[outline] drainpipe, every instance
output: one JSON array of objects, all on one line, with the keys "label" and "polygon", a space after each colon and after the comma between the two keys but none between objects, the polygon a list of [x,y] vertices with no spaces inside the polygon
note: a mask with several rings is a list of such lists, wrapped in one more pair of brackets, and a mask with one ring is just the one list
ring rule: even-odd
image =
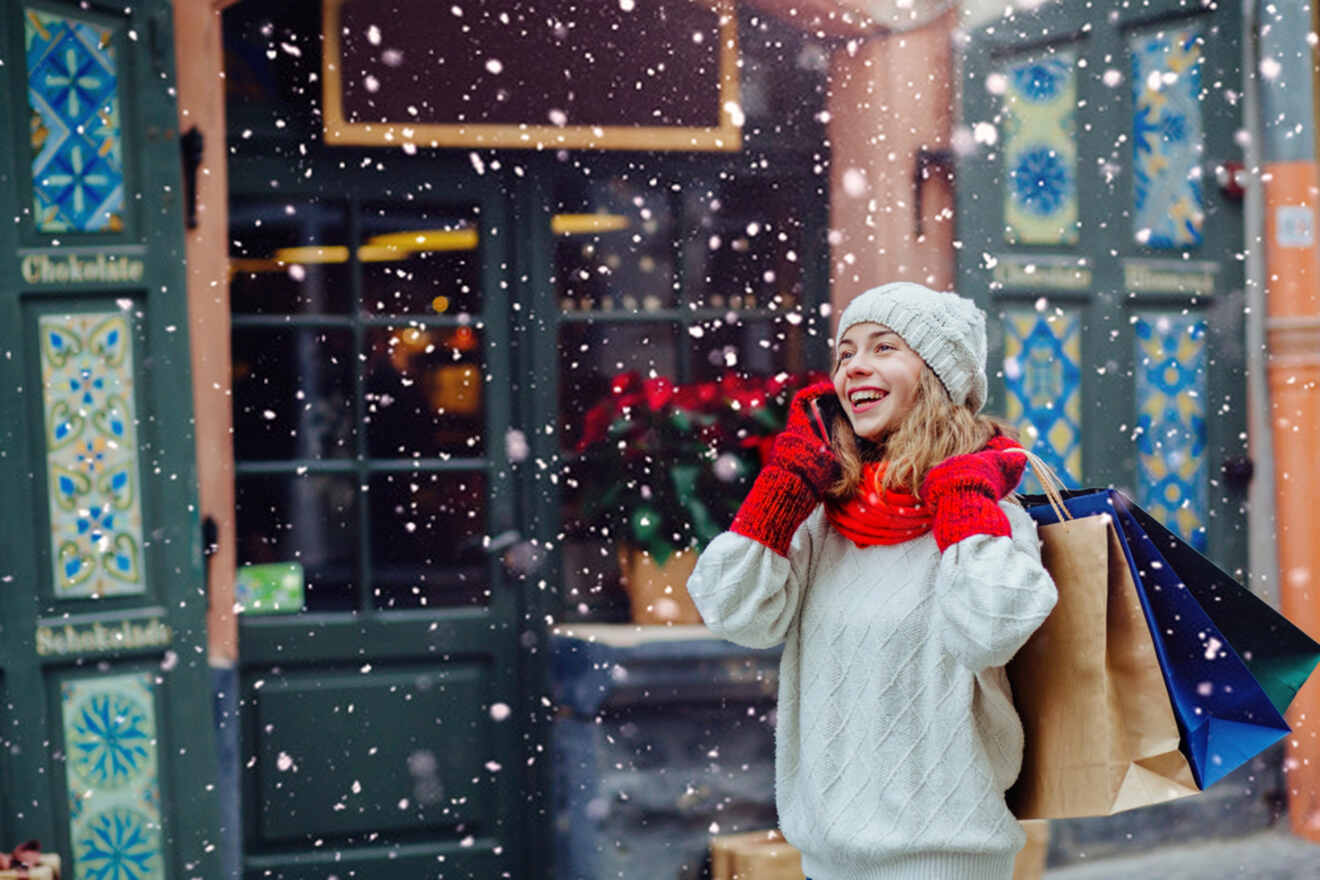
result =
[{"label": "drainpipe", "polygon": [[1243,33],[1244,121],[1248,136],[1244,145],[1245,175],[1245,321],[1248,441],[1250,459],[1258,464],[1248,485],[1248,555],[1249,587],[1272,605],[1279,607],[1278,566],[1276,547],[1274,457],[1267,372],[1266,323],[1267,310],[1264,241],[1265,214],[1263,184],[1261,179],[1263,130],[1259,107],[1259,84],[1257,76],[1258,48],[1256,41],[1255,0],[1245,0],[1243,7]]},{"label": "drainpipe", "polygon": [[[1253,9],[1253,0],[1246,0],[1244,12],[1256,16],[1259,62],[1244,72],[1259,87],[1266,279],[1265,333],[1268,355],[1266,370],[1272,425],[1260,431],[1264,443],[1273,430],[1279,609],[1313,638],[1320,639],[1320,528],[1313,516],[1313,500],[1320,489],[1320,461],[1314,453],[1320,442],[1320,266],[1316,246],[1316,204],[1320,181],[1316,160],[1311,49],[1306,36],[1313,30],[1310,2],[1271,3]],[[1320,844],[1320,675],[1313,675],[1298,695],[1286,717],[1294,732],[1286,741],[1284,770],[1292,831],[1300,836]],[[1261,458],[1262,470],[1270,460]]]}]

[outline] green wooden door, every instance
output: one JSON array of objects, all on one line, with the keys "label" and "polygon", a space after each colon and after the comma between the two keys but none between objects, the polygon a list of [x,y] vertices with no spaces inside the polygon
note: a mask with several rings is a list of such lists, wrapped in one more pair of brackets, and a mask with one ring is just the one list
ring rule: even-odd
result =
[{"label": "green wooden door", "polygon": [[303,596],[277,611],[240,588],[240,682],[244,875],[251,878],[524,877],[524,818],[539,791],[537,749],[523,738],[534,684],[527,679],[537,626],[522,618],[523,598],[505,566],[523,549],[514,502],[511,354],[511,231],[499,175],[482,176],[465,157],[391,163],[389,176],[375,170],[381,156],[319,148],[305,177],[283,162],[231,162],[232,339],[240,585],[253,571],[245,566],[286,566],[304,586]]},{"label": "green wooden door", "polygon": [[961,118],[957,144],[959,285],[991,310],[991,365],[997,375],[990,405],[1021,426],[1028,441],[1074,485],[1116,485],[1204,552],[1241,576],[1245,563],[1245,418],[1242,205],[1219,188],[1216,168],[1240,157],[1240,22],[1236,3],[1188,6],[1171,0],[1123,7],[1103,15],[1062,3],[994,22],[972,33],[964,53]]},{"label": "green wooden door", "polygon": [[0,848],[34,837],[63,856],[66,877],[147,880],[218,875],[214,728],[206,654],[205,609],[196,492],[179,160],[169,5],[155,0],[133,4],[4,0],[0,5],[0,204],[6,222],[0,225],[0,475],[4,502],[0,515],[0,737]]}]

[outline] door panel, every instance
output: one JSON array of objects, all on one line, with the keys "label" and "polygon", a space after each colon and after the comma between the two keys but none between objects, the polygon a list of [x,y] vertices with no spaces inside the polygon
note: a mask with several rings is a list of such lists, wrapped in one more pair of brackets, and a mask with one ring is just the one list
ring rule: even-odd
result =
[{"label": "door panel", "polygon": [[243,616],[240,621],[245,876],[322,877],[325,865],[356,877],[517,875],[519,868],[520,786],[526,764],[520,719],[519,593],[508,585],[500,555],[514,529],[504,439],[511,417],[508,301],[500,295],[508,269],[501,194],[470,171],[427,175],[427,201],[381,202],[381,179],[325,169],[321,177],[343,181],[328,198],[288,180],[290,191],[263,198],[240,162],[230,170],[236,193],[231,221],[235,289],[233,336],[240,564],[302,563],[306,604],[294,615]]},{"label": "door panel", "polygon": [[991,362],[1003,371],[990,400],[1024,431],[1024,438],[1072,485],[1117,485],[1200,549],[1234,570],[1245,565],[1245,486],[1225,483],[1223,468],[1246,454],[1240,206],[1214,184],[1217,165],[1241,157],[1234,139],[1240,128],[1240,32],[1237,9],[1228,4],[1189,11],[1170,1],[1097,19],[1065,4],[1053,4],[974,32],[965,53],[958,203],[960,284],[990,310]]},{"label": "door panel", "polygon": [[1,610],[6,626],[0,637],[1,736],[6,760],[0,772],[0,825],[12,841],[35,837],[63,856],[70,877],[131,876],[143,880],[218,874],[215,746],[210,697],[192,426],[178,147],[169,43],[135,39],[137,34],[170,34],[168,4],[148,1],[131,9],[99,3],[3,2],[0,7],[0,87],[6,91],[0,121],[11,140],[0,152],[0,202],[11,222],[0,240],[0,401],[6,421],[0,468],[6,503],[0,512]]}]

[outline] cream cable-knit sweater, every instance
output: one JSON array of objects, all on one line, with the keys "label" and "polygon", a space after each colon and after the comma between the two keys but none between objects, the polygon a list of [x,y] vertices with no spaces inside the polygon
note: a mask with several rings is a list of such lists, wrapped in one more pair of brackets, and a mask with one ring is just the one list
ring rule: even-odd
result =
[{"label": "cream cable-knit sweater", "polygon": [[795,533],[788,558],[732,531],[718,536],[702,554],[687,587],[711,631],[750,648],[782,644],[776,738],[776,800],[784,837],[802,851],[804,872],[813,880],[1008,880],[1026,836],[1006,806],[1004,793],[1019,775],[1024,737],[1003,667],[1051,611],[1058,593],[1042,565],[1035,523],[1017,503],[1004,501],[1013,537],[971,536],[940,553],[930,533],[901,544],[860,548],[835,530],[819,505]]}]

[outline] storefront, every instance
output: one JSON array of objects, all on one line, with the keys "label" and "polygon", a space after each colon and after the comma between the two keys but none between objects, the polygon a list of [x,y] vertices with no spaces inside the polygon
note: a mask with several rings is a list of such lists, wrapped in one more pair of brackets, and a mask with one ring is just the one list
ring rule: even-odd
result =
[{"label": "storefront", "polygon": [[[616,375],[688,388],[823,369],[827,360],[829,151],[824,127],[826,47],[749,10],[712,10],[686,1],[566,13],[560,4],[523,5],[511,21],[491,4],[427,12],[402,6],[388,23],[363,5],[239,3],[225,11],[236,533],[240,579],[258,566],[291,564],[306,591],[279,615],[248,601],[238,639],[244,872],[311,870],[323,851],[364,877],[378,870],[531,877],[533,853],[547,846],[552,824],[550,630],[561,623],[629,621],[616,548],[621,536],[584,513],[604,487],[578,453],[590,408],[610,398]],[[655,459],[657,495],[687,462],[664,450]],[[546,29],[546,45],[504,45],[508,28]],[[607,125],[605,114],[655,115],[656,126]],[[501,122],[445,126],[421,117],[446,113]],[[465,65],[441,90],[416,79]],[[594,66],[574,67],[579,53],[593,54]]]}]

